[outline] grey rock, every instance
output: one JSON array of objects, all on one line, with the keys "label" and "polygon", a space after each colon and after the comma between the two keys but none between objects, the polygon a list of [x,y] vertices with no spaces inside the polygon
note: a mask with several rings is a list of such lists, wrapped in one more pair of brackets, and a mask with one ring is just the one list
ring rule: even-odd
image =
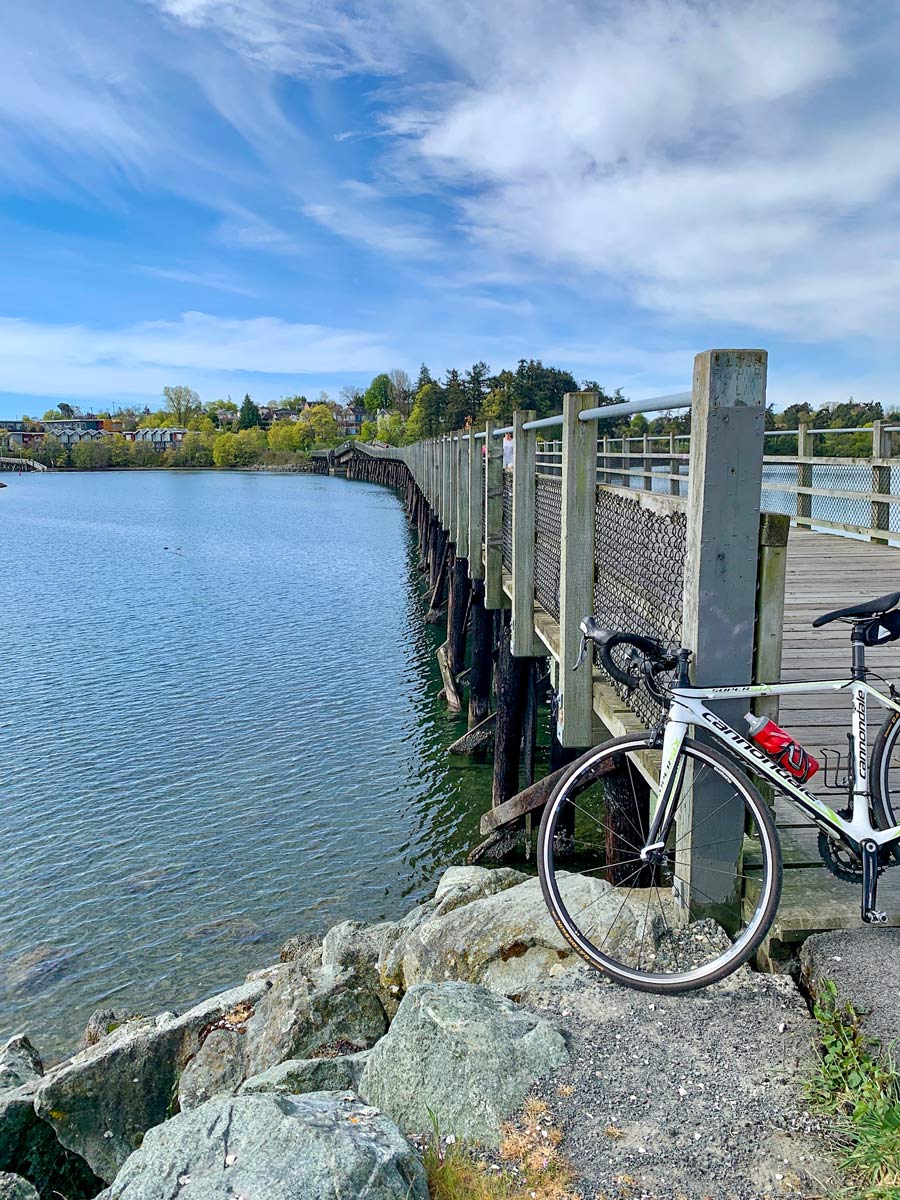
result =
[{"label": "grey rock", "polygon": [[569,1060],[565,1039],[554,1024],[486,990],[463,982],[415,985],[403,998],[389,1032],[371,1051],[359,1084],[359,1095],[394,1118],[405,1131],[418,1134],[430,1130],[432,1112],[442,1132],[497,1146],[503,1121],[521,1104],[536,1081]]},{"label": "grey rock", "polygon": [[400,926],[395,922],[387,922],[371,925],[356,921],[344,921],[333,927],[326,934],[321,947],[321,957],[322,967],[353,977],[357,982],[373,990],[379,997],[390,1018],[396,1010],[398,1000],[392,989],[382,984],[379,971],[379,962],[397,942],[401,935]]},{"label": "grey rock", "polygon": [[318,1057],[322,1050],[337,1042],[348,1042],[361,1049],[371,1046],[385,1033],[388,1021],[383,1005],[374,991],[350,977],[325,969],[311,978],[304,974],[291,962],[276,976],[270,990],[257,1006],[255,1014],[247,1024],[245,1050],[246,1076],[255,1075],[287,1059]]},{"label": "grey rock", "polygon": [[[538,879],[532,878],[506,889],[443,912],[438,908],[405,935],[382,965],[382,974],[406,989],[419,982],[460,979],[477,984],[504,995],[520,996],[536,984],[563,972],[580,968],[581,961],[558,930],[543,901]],[[627,961],[644,940],[645,949],[664,930],[664,919],[654,910],[644,936],[647,907],[626,899],[605,881],[594,877],[559,874],[558,879],[564,902],[589,938],[594,928],[606,931],[611,911],[616,911],[615,940],[606,939],[606,947]]]},{"label": "grey rock", "polygon": [[863,1019],[865,1030],[887,1050],[900,1039],[900,928],[861,928],[812,935],[804,943],[800,954],[802,974],[805,984],[814,995],[820,994],[825,980],[831,980],[836,984],[838,1004],[850,1002]]},{"label": "grey rock", "polygon": [[84,1050],[47,1073],[38,1086],[36,1105],[39,1115],[52,1124],[61,1143],[82,1156],[101,1179],[109,1183],[129,1154],[138,1146],[147,1130],[165,1120],[176,1103],[178,1078],[187,1062],[198,1052],[203,1038],[216,1025],[243,1029],[269,984],[258,980],[210,998],[179,1017],[170,1014],[127,1022],[94,1046]]},{"label": "grey rock", "polygon": [[17,1088],[0,1092],[0,1171],[13,1172],[27,1178],[47,1200],[62,1195],[71,1200],[93,1197],[102,1185],[84,1160],[61,1145],[52,1127],[35,1112],[35,1099],[40,1080],[33,1080]]},{"label": "grey rock", "polygon": [[322,937],[316,934],[304,933],[289,938],[281,945],[279,953],[279,960],[283,963],[299,961],[308,972],[319,969],[321,965]]},{"label": "grey rock", "polygon": [[43,1074],[43,1066],[40,1056],[28,1038],[23,1035],[16,1035],[9,1039],[0,1049],[0,1090],[14,1088],[38,1078]]},{"label": "grey rock", "polygon": [[181,1075],[178,1086],[178,1096],[179,1108],[184,1111],[197,1107],[215,1095],[224,1093],[229,1094],[236,1092],[244,1076],[243,1034],[234,1029],[218,1029],[212,1031],[206,1038],[195,1056],[188,1062]]},{"label": "grey rock", "polygon": [[120,1026],[133,1018],[134,1014],[124,1009],[101,1008],[93,1012],[88,1021],[79,1043],[79,1049],[84,1049],[97,1044],[103,1038]]},{"label": "grey rock", "polygon": [[532,877],[508,867],[488,868],[467,865],[450,867],[443,874],[435,892],[437,911],[442,914],[481,898],[499,893],[526,881]]},{"label": "grey rock", "polygon": [[40,1200],[39,1194],[33,1186],[25,1179],[18,1175],[6,1172],[0,1171],[0,1200]]},{"label": "grey rock", "polygon": [[227,1200],[242,1196],[262,1200],[410,1200],[429,1200],[423,1165],[411,1146],[390,1120],[354,1099],[325,1091],[304,1096],[264,1094],[214,1098],[195,1110],[178,1115],[148,1133],[140,1149],[128,1159],[109,1191],[109,1200]]},{"label": "grey rock", "polygon": [[351,1054],[322,1058],[288,1060],[246,1080],[240,1088],[240,1094],[267,1092],[285,1092],[291,1094],[300,1094],[317,1091],[356,1091],[362,1073],[371,1051],[367,1050]]}]

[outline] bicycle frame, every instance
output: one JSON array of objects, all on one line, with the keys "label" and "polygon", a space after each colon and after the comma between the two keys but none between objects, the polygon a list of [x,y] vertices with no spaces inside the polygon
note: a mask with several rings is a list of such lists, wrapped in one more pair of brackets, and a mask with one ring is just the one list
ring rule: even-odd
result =
[{"label": "bicycle frame", "polygon": [[[844,678],[800,683],[722,687],[677,687],[672,689],[672,699],[664,729],[657,805],[648,838],[648,847],[658,844],[662,830],[668,832],[678,795],[682,747],[689,728],[704,729],[728,748],[733,755],[769,781],[823,828],[849,842],[873,842],[878,846],[900,840],[900,825],[884,831],[873,829],[870,818],[869,803],[871,791],[866,721],[869,696],[884,708],[900,712],[900,704],[861,679]],[[852,794],[851,817],[848,822],[813,795],[763,751],[708,708],[702,701],[748,700],[759,697],[847,691],[852,698]]]}]

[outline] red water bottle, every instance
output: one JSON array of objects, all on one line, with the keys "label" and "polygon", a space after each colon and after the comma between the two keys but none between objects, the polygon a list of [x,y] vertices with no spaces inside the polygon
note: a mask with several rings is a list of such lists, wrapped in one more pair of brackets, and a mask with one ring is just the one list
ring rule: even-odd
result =
[{"label": "red water bottle", "polygon": [[784,730],[769,718],[747,713],[744,717],[748,723],[750,737],[786,771],[801,782],[806,782],[819,770],[819,762],[815,759]]}]

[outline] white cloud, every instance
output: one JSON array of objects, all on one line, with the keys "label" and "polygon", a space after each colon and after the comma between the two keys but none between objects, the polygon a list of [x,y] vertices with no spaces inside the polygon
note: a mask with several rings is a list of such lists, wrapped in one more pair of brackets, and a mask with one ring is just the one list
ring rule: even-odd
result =
[{"label": "white cloud", "polygon": [[240,378],[253,373],[272,376],[367,372],[373,373],[392,356],[379,337],[371,333],[289,322],[265,316],[247,320],[221,318],[198,312],[187,312],[177,320],[144,322],[120,329],[106,329],[75,325],[50,325],[0,317],[0,357],[4,363],[3,390],[38,396],[109,397],[159,394],[163,385],[180,380],[219,391],[228,386],[229,376]]}]

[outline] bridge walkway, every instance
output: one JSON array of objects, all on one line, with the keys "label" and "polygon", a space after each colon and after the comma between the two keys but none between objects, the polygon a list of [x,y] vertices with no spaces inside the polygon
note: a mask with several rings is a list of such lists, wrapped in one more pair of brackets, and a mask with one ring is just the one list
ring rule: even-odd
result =
[{"label": "bridge walkway", "polygon": [[[782,660],[782,682],[848,677],[850,665],[849,626],[837,622],[816,630],[811,622],[822,613],[900,589],[900,548],[800,529],[792,528],[788,539]],[[818,833],[814,826],[786,801],[778,800],[776,808],[785,861],[783,898],[771,937],[776,942],[790,943],[802,940],[809,932],[859,927],[860,885],[840,881],[823,866],[817,847]],[[781,697],[779,723],[824,764],[823,750],[841,753],[846,764],[850,701],[845,694]],[[868,651],[867,664],[887,680],[900,682],[900,641]],[[879,906],[888,911],[890,924],[900,925],[900,869],[887,870],[879,882]],[[810,783],[810,789],[835,809],[846,805],[846,794],[827,788],[822,768]],[[886,711],[874,703],[869,706],[868,732],[870,748]]]}]

